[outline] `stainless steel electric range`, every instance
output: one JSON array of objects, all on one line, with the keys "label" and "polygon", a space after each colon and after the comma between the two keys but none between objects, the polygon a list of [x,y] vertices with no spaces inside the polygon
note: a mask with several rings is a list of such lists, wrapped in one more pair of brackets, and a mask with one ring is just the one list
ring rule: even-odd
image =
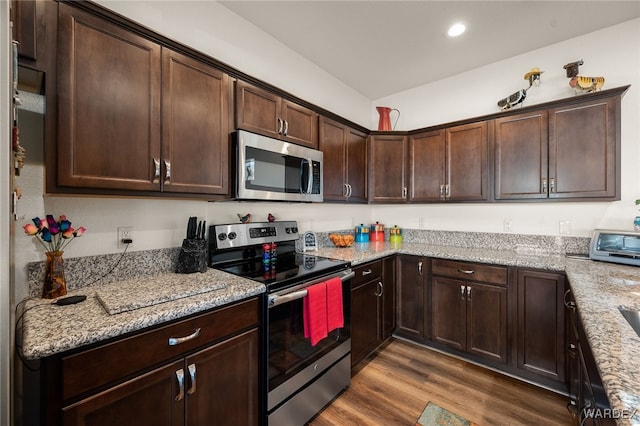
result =
[{"label": "stainless steel electric range", "polygon": [[[353,275],[349,262],[295,252],[295,242],[298,238],[297,221],[278,221],[272,222],[216,225],[209,227],[209,266],[227,272],[264,283],[267,288],[263,308],[263,355],[262,375],[267,391],[263,403],[265,424],[283,426],[301,426],[309,420],[340,393],[349,386],[351,373],[350,302],[350,280]],[[344,326],[330,332],[328,336],[314,345],[304,336],[303,317],[303,301],[307,294],[307,287],[334,277],[340,277],[342,281],[342,295]]]}]

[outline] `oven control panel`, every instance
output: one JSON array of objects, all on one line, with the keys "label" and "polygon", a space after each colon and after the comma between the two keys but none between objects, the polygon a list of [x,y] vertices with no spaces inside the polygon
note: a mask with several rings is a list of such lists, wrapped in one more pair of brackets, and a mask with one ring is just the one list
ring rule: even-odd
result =
[{"label": "oven control panel", "polygon": [[246,223],[240,223],[221,225],[215,225],[212,227],[214,231],[209,233],[210,242],[210,246],[220,249],[235,248],[271,242],[293,241],[298,239],[298,233],[297,222],[293,221],[280,221],[276,222]]}]

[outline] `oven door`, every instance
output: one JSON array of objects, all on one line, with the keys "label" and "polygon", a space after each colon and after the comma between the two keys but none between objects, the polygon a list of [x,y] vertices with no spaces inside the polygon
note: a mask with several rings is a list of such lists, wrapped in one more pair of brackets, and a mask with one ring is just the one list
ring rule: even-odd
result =
[{"label": "oven door", "polygon": [[236,193],[238,199],[248,199],[317,202],[323,202],[322,181],[322,165],[323,153],[319,151],[240,130],[235,134],[236,148]]},{"label": "oven door", "polygon": [[[350,269],[317,280],[276,293],[268,295],[268,401],[267,406],[268,412],[297,392],[301,388],[345,356],[349,354],[351,349],[350,330],[351,303],[350,296],[350,280],[355,274]],[[303,300],[307,293],[305,287],[329,279],[335,276],[340,276],[342,280],[344,327],[331,331],[328,336],[312,346],[309,339],[304,337],[303,312]]]}]

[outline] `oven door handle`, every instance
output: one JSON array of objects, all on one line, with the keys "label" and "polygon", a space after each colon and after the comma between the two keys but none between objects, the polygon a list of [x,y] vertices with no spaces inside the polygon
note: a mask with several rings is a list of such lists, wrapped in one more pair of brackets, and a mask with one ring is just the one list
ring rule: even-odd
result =
[{"label": "oven door handle", "polygon": [[[274,294],[268,296],[268,307],[270,308],[299,299],[306,297],[308,293],[307,289],[303,289],[295,291],[281,295]],[[352,271],[347,274],[340,277],[343,282],[352,278],[355,276],[355,272]]]}]

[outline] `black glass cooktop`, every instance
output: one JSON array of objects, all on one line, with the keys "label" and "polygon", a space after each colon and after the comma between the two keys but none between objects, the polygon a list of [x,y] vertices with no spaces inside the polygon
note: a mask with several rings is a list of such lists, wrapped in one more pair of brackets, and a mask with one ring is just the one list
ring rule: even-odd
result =
[{"label": "black glass cooktop", "polygon": [[257,254],[247,258],[236,260],[228,260],[212,265],[215,268],[236,275],[264,283],[267,287],[267,292],[273,292],[290,286],[299,284],[348,268],[351,264],[346,261],[293,252],[281,253],[279,252],[272,256],[264,256],[261,250],[257,250]]}]

